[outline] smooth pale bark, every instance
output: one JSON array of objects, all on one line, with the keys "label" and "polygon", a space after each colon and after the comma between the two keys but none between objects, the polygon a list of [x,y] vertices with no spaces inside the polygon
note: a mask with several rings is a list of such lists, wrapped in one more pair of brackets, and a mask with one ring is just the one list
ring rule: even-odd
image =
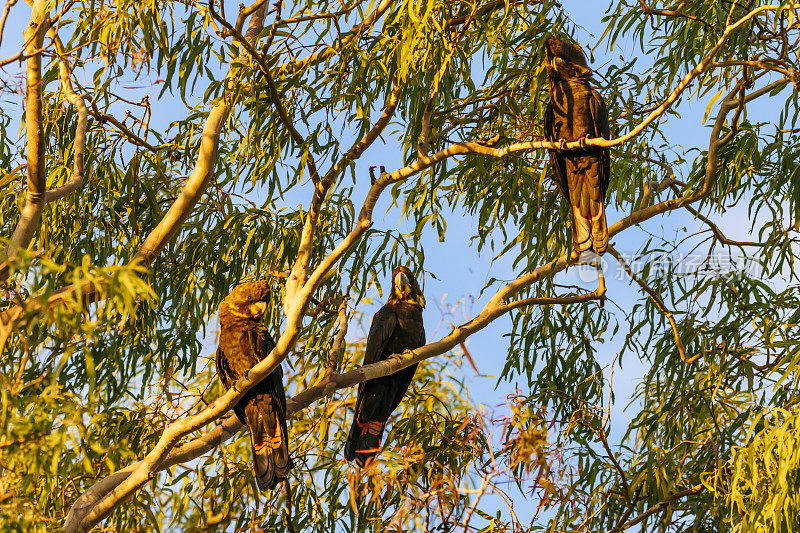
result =
[{"label": "smooth pale bark", "polygon": [[[26,43],[25,53],[28,57],[26,64],[26,82],[25,113],[27,160],[27,184],[26,199],[22,206],[20,217],[4,252],[0,256],[0,265],[14,260],[18,250],[27,248],[34,236],[40,224],[44,201],[46,181],[44,129],[42,123],[42,57],[40,53],[50,24],[49,19],[48,4],[47,0],[38,0],[33,3],[30,21],[23,34]],[[0,282],[5,282],[8,274],[6,269],[0,269]]]}]

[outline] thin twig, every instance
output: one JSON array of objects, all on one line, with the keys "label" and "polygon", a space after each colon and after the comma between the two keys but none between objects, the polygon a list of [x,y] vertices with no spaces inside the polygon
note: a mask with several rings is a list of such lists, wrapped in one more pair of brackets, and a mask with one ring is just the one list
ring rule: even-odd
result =
[{"label": "thin twig", "polygon": [[634,519],[619,525],[613,529],[608,533],[619,533],[632,527],[646,519],[650,516],[661,511],[666,508],[669,507],[672,502],[699,493],[702,489],[702,485],[698,485],[693,487],[670,495],[648,509]]},{"label": "thin twig", "polygon": [[18,0],[7,0],[4,9],[3,14],[1,19],[0,17],[0,46],[2,43],[2,39],[7,18],[12,7],[16,4]]},{"label": "thin twig", "polygon": [[328,355],[328,365],[326,371],[326,377],[338,371],[344,349],[344,339],[347,333],[348,326],[347,305],[347,298],[344,298],[338,309],[338,318],[339,328],[336,336]]},{"label": "thin twig", "polygon": [[688,357],[683,343],[678,330],[677,323],[671,311],[669,311],[658,293],[647,285],[631,268],[614,247],[609,244],[608,249],[609,253],[616,259],[626,272],[640,287],[644,291],[650,296],[657,308],[669,321],[672,331],[675,344],[681,359],[684,363],[691,364],[697,361],[702,356],[702,352],[692,357]]}]

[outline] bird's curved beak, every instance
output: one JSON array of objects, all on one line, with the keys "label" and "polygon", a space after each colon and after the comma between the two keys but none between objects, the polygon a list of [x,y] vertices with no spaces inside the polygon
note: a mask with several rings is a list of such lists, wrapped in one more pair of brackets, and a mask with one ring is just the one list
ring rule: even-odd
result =
[{"label": "bird's curved beak", "polygon": [[267,302],[263,301],[259,301],[250,305],[249,308],[252,316],[257,317],[262,316],[266,312],[267,306]]},{"label": "bird's curved beak", "polygon": [[593,70],[589,67],[585,67],[581,65],[576,65],[576,67],[579,72],[579,76],[588,78],[592,76],[593,72]]},{"label": "bird's curved beak", "polygon": [[403,272],[399,272],[395,277],[395,285],[399,295],[402,298],[409,294],[412,291],[410,282],[407,276]]}]

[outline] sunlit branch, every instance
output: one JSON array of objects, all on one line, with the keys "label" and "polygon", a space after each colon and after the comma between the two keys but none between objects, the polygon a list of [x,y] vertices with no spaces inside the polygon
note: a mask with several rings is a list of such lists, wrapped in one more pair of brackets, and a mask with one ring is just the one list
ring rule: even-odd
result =
[{"label": "sunlit branch", "polygon": [[346,164],[359,158],[383,132],[393,116],[396,109],[403,86],[396,78],[393,78],[392,88],[380,117],[364,137],[356,141],[337,164],[333,166],[327,175],[331,176],[341,171]]},{"label": "sunlit branch", "polygon": [[73,141],[74,150],[72,178],[65,184],[52,190],[45,191],[44,202],[48,203],[60,199],[81,187],[84,179],[84,162],[88,113],[84,98],[74,91],[71,80],[72,69],[66,56],[57,33],[51,26],[49,32],[55,46],[58,57],[59,77],[64,97],[69,103],[77,108],[78,114],[75,137]]},{"label": "sunlit branch", "polygon": [[496,472],[483,473],[481,484],[472,503],[472,504],[468,510],[462,523],[463,527],[462,533],[468,533],[471,519],[481,499],[485,494],[492,478],[496,475]]},{"label": "sunlit branch", "polygon": [[[42,48],[49,25],[48,4],[45,0],[36,0],[32,6],[30,22],[23,33],[26,42],[25,51],[30,56],[27,60],[26,71],[25,121],[27,146],[27,169],[28,173],[26,199],[21,210],[20,218],[13,232],[5,251],[0,252],[0,264],[14,260],[18,249],[26,249],[34,237],[40,223],[44,202],[46,170],[45,165],[45,142],[42,112],[42,62],[41,55],[32,53]],[[5,282],[9,271],[4,269],[0,274],[0,283]]]},{"label": "sunlit branch", "polygon": [[4,8],[2,17],[0,17],[0,45],[2,44],[2,40],[6,22],[8,16],[12,7],[16,4],[18,0],[7,0]]},{"label": "sunlit branch", "polygon": [[687,3],[686,1],[682,1],[675,9],[663,9],[653,8],[647,5],[643,0],[639,0],[639,4],[643,11],[647,15],[656,15],[671,18],[677,17],[684,18],[702,23],[708,28],[712,28],[711,24],[701,18],[680,12],[681,10]]},{"label": "sunlit branch", "polygon": [[[740,80],[722,101],[710,138],[708,151],[706,157],[706,165],[703,186],[699,189],[679,198],[669,199],[648,207],[638,209],[629,216],[617,222],[609,227],[609,235],[612,237],[627,228],[640,223],[655,216],[699,201],[707,197],[712,192],[717,176],[719,149],[732,139],[732,135],[720,140],[720,135],[724,127],[728,113],[733,109],[740,106],[740,98],[737,97],[744,81]],[[788,80],[784,78],[746,95],[741,101],[745,104],[788,82]],[[662,184],[669,183],[662,180]]]},{"label": "sunlit branch", "polygon": [[346,35],[341,38],[336,40],[332,45],[327,45],[321,50],[301,59],[291,61],[278,67],[275,71],[279,74],[290,74],[302,69],[310,65],[317,64],[326,60],[338,53],[343,47],[348,45],[358,38],[364,31],[373,26],[383,15],[394,2],[391,0],[382,0],[380,4],[360,23],[352,28]]},{"label": "sunlit branch", "polygon": [[152,145],[143,139],[115,117],[110,114],[103,113],[97,108],[96,103],[92,101],[91,104],[92,108],[91,115],[100,123],[109,122],[114,125],[121,134],[133,143],[149,150],[152,152],[157,152],[161,149],[167,147],[167,145],[162,145],[157,147]]},{"label": "sunlit branch", "polygon": [[[264,7],[268,0],[257,0],[249,6],[241,7],[235,26],[235,30],[238,32],[241,32],[245,21],[250,15],[254,13],[261,8]],[[247,40],[239,41],[246,44]],[[252,40],[250,35],[248,39]],[[252,28],[252,25],[249,27]]]},{"label": "sunlit branch", "polygon": [[305,305],[322,279],[338,260],[359,241],[368,228],[372,225],[371,216],[372,209],[386,184],[379,180],[370,189],[358,220],[351,231],[315,269],[309,277],[307,273],[318,215],[322,205],[335,179],[347,163],[356,159],[374,142],[389,123],[396,108],[402,86],[395,80],[394,87],[388,98],[384,110],[376,123],[367,134],[353,145],[337,163],[326,174],[323,180],[316,183],[313,198],[306,217],[297,256],[286,286],[287,296],[284,300],[284,312],[288,315],[296,304],[295,295],[299,296],[298,300]]},{"label": "sunlit branch", "polygon": [[748,82],[745,78],[740,80],[728,94],[720,104],[720,110],[717,116],[711,135],[706,160],[706,172],[702,189],[687,197],[684,203],[691,203],[704,198],[710,194],[716,181],[719,151],[722,147],[730,141],[737,130],[736,120],[732,121],[732,125],[725,137],[720,138],[728,113],[735,108],[737,120],[745,104],[788,82],[788,79],[784,78],[746,95],[739,96],[740,92]]},{"label": "sunlit branch", "polygon": [[27,54],[24,49],[19,51],[14,55],[5,59],[0,60],[0,67],[19,61],[21,62],[36,56],[40,56],[48,48],[44,45],[43,47],[35,50]]},{"label": "sunlit branch", "polygon": [[785,66],[785,62],[781,60],[771,59],[766,59],[762,60],[738,60],[716,61],[712,62],[711,66],[715,68],[725,68],[733,66],[747,66],[758,69],[763,70],[779,72],[789,79],[793,81],[796,74],[793,69]]},{"label": "sunlit branch", "polygon": [[[13,236],[5,252],[0,255],[0,282],[7,280],[10,271],[8,261],[13,261],[18,248],[26,248],[38,228],[44,204],[55,201],[75,191],[83,184],[84,172],[84,159],[87,124],[87,110],[83,98],[76,94],[71,83],[72,70],[64,53],[55,30],[52,26],[44,29],[49,32],[57,51],[58,56],[59,78],[65,99],[78,110],[78,117],[73,145],[74,149],[72,177],[66,184],[51,190],[46,190],[44,179],[46,172],[44,168],[44,157],[45,141],[42,136],[41,97],[41,83],[37,84],[38,98],[34,92],[30,93],[31,99],[28,104],[37,99],[39,106],[29,107],[26,113],[26,126],[30,129],[28,134],[37,148],[37,158],[33,158],[35,169],[32,174],[29,166],[28,194],[22,209],[22,216],[14,233],[21,240],[16,240]],[[34,77],[41,74],[41,62],[39,56],[29,59],[29,63],[38,59],[38,70],[29,71]],[[0,353],[4,344],[4,333],[0,333]],[[38,45],[44,36],[31,40],[32,44]],[[29,116],[36,125],[27,122]],[[32,180],[33,175],[38,176]]]}]

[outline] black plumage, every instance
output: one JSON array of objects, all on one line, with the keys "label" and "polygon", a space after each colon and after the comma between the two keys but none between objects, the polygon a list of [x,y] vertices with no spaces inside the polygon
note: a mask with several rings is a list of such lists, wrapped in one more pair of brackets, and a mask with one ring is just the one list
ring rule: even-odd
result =
[{"label": "black plumage", "polygon": [[[217,372],[227,390],[272,351],[276,344],[265,327],[260,323],[270,299],[270,289],[266,280],[240,284],[225,298],[220,307],[220,339],[216,357]],[[255,476],[259,490],[272,489],[287,476],[292,466],[288,448],[288,436],[286,422],[286,401],[280,364],[262,381],[249,390],[233,409],[237,417],[249,427],[253,451]]]},{"label": "black plumage", "polygon": [[[425,337],[422,316],[425,299],[413,274],[408,268],[401,266],[394,270],[392,280],[392,292],[386,304],[374,315],[367,340],[364,364],[370,364],[424,345]],[[390,375],[366,381],[360,385],[355,410],[355,417],[344,450],[345,459],[354,460],[362,467],[378,453],[386,422],[400,403],[412,380],[417,367],[416,363]]]},{"label": "black plumage", "polygon": [[[575,141],[585,138],[610,138],[608,113],[602,96],[590,86],[591,71],[580,47],[549,36],[545,41],[546,67],[550,90],[550,100],[546,108],[544,120],[545,138],[549,141]],[[592,250],[599,254],[605,253],[608,243],[608,232],[604,204],[610,176],[610,153],[608,148],[589,147],[570,151],[548,150],[556,179],[563,196],[571,205],[572,223],[573,256],[579,256],[583,251]]]}]

